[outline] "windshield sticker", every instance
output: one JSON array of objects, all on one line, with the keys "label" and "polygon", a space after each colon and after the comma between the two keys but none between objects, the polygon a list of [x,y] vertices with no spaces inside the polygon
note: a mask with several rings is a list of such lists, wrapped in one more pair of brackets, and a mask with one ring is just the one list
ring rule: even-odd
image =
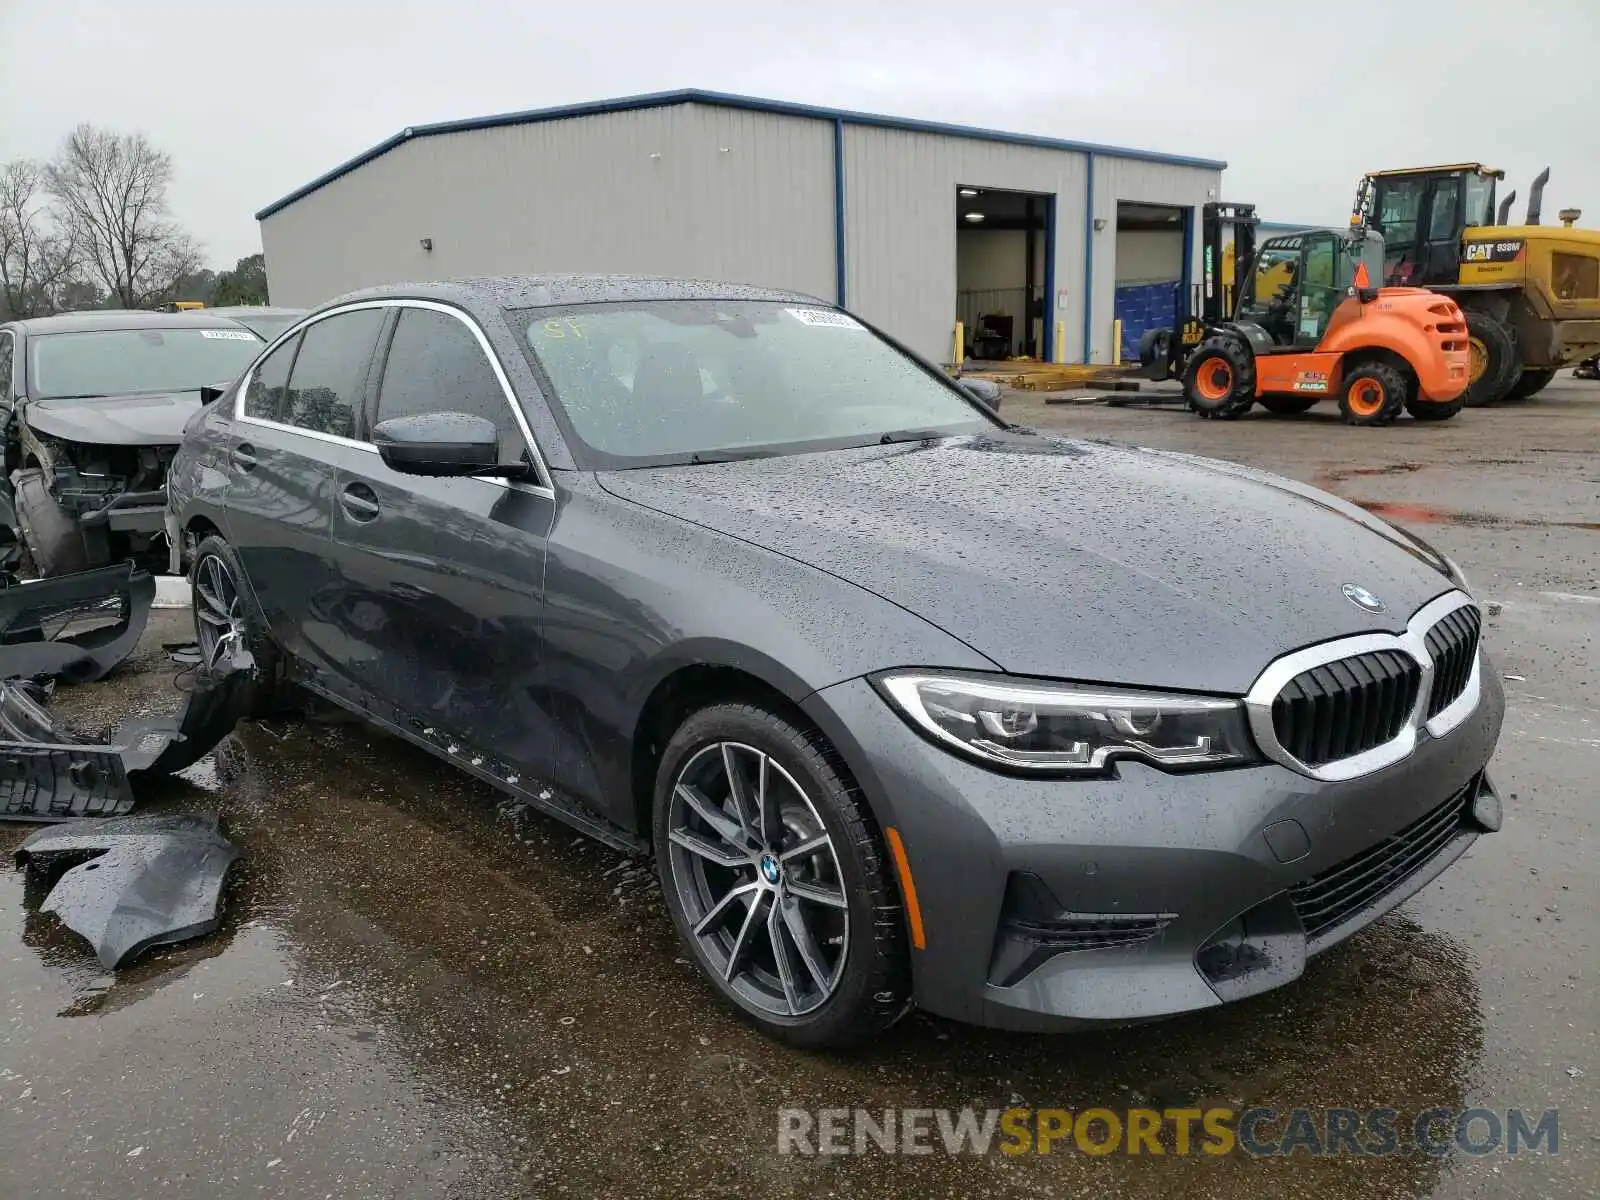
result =
[{"label": "windshield sticker", "polygon": [[237,331],[229,330],[201,330],[201,336],[206,339],[221,340],[254,341],[259,340],[252,334],[242,330]]},{"label": "windshield sticker", "polygon": [[865,328],[857,321],[845,313],[833,311],[795,308],[788,308],[784,310],[803,324],[815,327],[827,327],[861,331]]}]

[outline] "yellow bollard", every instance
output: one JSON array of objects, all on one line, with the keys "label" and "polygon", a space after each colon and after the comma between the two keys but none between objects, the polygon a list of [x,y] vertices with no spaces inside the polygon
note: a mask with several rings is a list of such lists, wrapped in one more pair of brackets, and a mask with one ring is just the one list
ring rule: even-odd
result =
[{"label": "yellow bollard", "polygon": [[1064,322],[1057,321],[1054,328],[1053,349],[1053,361],[1058,364],[1064,364],[1066,360]]},{"label": "yellow bollard", "polygon": [[1112,323],[1112,366],[1118,366],[1121,362],[1121,342],[1123,322],[1119,319],[1114,319]]},{"label": "yellow bollard", "polygon": [[959,320],[955,323],[954,332],[953,362],[956,368],[960,368],[964,361],[964,323]]}]

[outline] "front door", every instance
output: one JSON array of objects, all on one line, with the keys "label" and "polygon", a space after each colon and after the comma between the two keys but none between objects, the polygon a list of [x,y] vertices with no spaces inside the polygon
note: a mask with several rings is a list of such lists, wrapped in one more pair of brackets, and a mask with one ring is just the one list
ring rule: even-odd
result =
[{"label": "front door", "polygon": [[[334,482],[333,525],[341,593],[333,612],[345,651],[345,680],[362,701],[393,709],[429,740],[489,755],[544,779],[552,741],[536,678],[542,651],[543,570],[555,503],[549,487],[493,479],[420,477],[393,471],[370,446],[343,454]],[[514,402],[472,320],[454,308],[420,303],[402,305],[387,348],[372,414],[373,425],[390,418],[432,412],[466,412],[492,420],[501,432],[502,458],[528,457],[529,434],[511,406]]]}]

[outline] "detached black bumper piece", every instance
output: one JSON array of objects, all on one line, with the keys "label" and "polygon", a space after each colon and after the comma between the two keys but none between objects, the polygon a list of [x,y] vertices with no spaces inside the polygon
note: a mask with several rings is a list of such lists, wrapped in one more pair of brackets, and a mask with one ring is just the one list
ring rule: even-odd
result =
[{"label": "detached black bumper piece", "polygon": [[129,563],[124,563],[26,583],[10,579],[0,582],[0,680],[48,675],[78,683],[100,680],[133,652],[147,624],[155,593],[154,577]]},{"label": "detached black bumper piece", "polygon": [[251,707],[255,669],[253,657],[240,646],[222,670],[197,673],[179,712],[171,717],[127,720],[102,739],[93,739],[58,725],[44,706],[42,689],[26,681],[0,681],[0,820],[55,822],[85,817],[118,817],[132,810],[135,799],[133,785],[140,777],[168,775],[198,761],[229,733]]},{"label": "detached black bumper piece", "polygon": [[39,910],[52,913],[89,942],[102,966],[111,970],[130,963],[149,948],[205,935],[218,927],[222,888],[238,852],[220,833],[216,815],[172,815],[77,822],[35,832],[15,851],[16,865],[28,872],[27,891],[45,895]]}]

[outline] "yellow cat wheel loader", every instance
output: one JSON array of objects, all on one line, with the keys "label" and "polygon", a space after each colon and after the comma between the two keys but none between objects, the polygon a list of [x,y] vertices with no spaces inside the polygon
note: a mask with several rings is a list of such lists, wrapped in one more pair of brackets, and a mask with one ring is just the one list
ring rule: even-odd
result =
[{"label": "yellow cat wheel loader", "polygon": [[1451,297],[1467,315],[1471,361],[1467,406],[1532,397],[1560,370],[1600,354],[1600,231],[1576,228],[1579,210],[1563,210],[1560,226],[1541,225],[1541,208],[1548,168],[1533,181],[1523,224],[1507,225],[1515,190],[1496,204],[1496,190],[1505,173],[1476,162],[1371,172],[1360,183],[1350,223],[1379,230],[1385,242],[1385,284],[1424,287]]}]

